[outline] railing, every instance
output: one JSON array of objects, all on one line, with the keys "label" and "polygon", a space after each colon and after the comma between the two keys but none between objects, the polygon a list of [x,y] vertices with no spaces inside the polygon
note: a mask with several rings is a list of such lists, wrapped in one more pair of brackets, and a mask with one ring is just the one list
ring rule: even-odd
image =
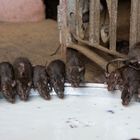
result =
[{"label": "railing", "polygon": [[[101,28],[101,17],[100,19],[101,14],[100,5],[101,7],[100,0],[89,0],[89,21],[88,25],[89,29],[89,37],[86,39],[84,39],[83,31],[81,27],[83,26],[82,17],[83,15],[81,5],[84,1],[85,0],[60,0],[60,4],[58,7],[58,23],[60,31],[60,44],[61,42],[63,52],[65,53],[67,47],[73,48],[79,51],[92,60],[98,64],[105,70],[105,66],[108,62],[108,60],[106,60],[101,56],[93,51],[91,51],[90,47],[94,48],[98,50],[111,55],[114,57],[123,57],[121,58],[127,57],[127,56],[123,54],[116,51],[117,31],[117,21],[118,5],[118,1],[120,0],[106,0],[108,13],[108,17],[109,47],[106,47],[102,45],[100,40],[101,36],[100,34]],[[135,43],[139,41],[140,41],[140,0],[131,0],[130,21],[130,26],[129,43],[130,47]]]}]

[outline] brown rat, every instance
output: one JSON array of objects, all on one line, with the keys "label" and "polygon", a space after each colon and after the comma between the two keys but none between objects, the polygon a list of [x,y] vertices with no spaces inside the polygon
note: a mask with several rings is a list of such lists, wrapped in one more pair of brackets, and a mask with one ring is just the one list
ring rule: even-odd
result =
[{"label": "brown rat", "polygon": [[16,94],[15,89],[16,84],[14,74],[13,66],[8,62],[4,62],[0,63],[0,89],[3,95],[6,99],[8,101],[12,103],[13,103],[15,102],[15,98]]},{"label": "brown rat", "polygon": [[121,100],[122,98],[122,104],[124,105],[128,105],[130,102],[133,96],[135,96],[137,101],[140,101],[140,70],[138,70],[134,67],[130,67],[130,65],[126,65],[122,67],[115,70],[110,73],[108,71],[108,65],[107,68],[106,78],[107,86],[109,87],[107,87],[109,91],[114,91],[117,85],[120,87],[118,88],[122,90]]},{"label": "brown rat", "polygon": [[50,99],[50,91],[51,91],[49,83],[49,78],[47,73],[46,70],[45,66],[36,65],[38,66],[34,66],[33,71],[33,85],[34,89],[38,90],[39,94],[40,94],[40,96],[47,100]]},{"label": "brown rat", "polygon": [[73,49],[68,49],[66,55],[66,77],[68,81],[69,82],[70,82],[73,87],[78,87],[80,83],[84,81],[85,67],[85,66],[82,60],[81,61],[81,56],[79,52]]},{"label": "brown rat", "polygon": [[64,91],[65,75],[65,66],[64,62],[58,59],[57,60],[53,60],[52,63],[51,61],[47,67],[47,72],[50,78],[50,84],[53,89],[54,87],[54,90],[59,98],[63,98],[64,96]]},{"label": "brown rat", "polygon": [[15,77],[17,85],[16,88],[18,96],[19,94],[20,99],[25,101],[28,100],[29,94],[31,89],[32,83],[33,72],[32,65],[28,58],[22,57],[18,57],[14,62],[13,67],[14,65]]}]

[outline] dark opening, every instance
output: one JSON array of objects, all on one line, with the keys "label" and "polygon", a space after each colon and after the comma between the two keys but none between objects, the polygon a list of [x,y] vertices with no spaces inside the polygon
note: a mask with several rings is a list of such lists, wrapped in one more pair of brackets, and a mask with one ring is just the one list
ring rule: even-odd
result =
[{"label": "dark opening", "polygon": [[59,4],[59,0],[43,0],[43,1],[45,5],[45,13],[47,20],[49,18],[50,19],[57,20],[57,7]]}]

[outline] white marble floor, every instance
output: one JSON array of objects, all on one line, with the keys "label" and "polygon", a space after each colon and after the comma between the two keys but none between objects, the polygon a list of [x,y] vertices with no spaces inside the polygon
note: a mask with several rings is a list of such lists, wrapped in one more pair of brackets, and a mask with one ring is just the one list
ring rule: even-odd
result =
[{"label": "white marble floor", "polygon": [[65,92],[66,96],[63,100],[58,98],[54,95],[52,95],[52,99],[49,101],[44,100],[32,91],[31,99],[27,102],[17,100],[16,104],[11,104],[7,102],[3,99],[0,99],[0,139],[3,140],[66,140],[128,140],[132,138],[140,138],[140,103],[132,101],[130,105],[127,107],[122,106],[120,96],[120,92],[110,93],[108,92],[105,85],[97,84],[86,84],[87,87],[75,88],[67,87]]}]

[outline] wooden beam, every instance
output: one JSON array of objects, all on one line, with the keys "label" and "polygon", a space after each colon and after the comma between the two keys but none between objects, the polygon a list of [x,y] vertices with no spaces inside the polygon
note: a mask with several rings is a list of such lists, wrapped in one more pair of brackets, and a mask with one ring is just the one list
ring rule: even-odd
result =
[{"label": "wooden beam", "polygon": [[[96,53],[92,51],[84,46],[78,45],[70,45],[72,46],[67,46],[67,48],[72,48],[77,50],[83,54],[88,58],[97,64],[103,69],[106,70],[106,66],[108,63],[108,61],[104,59],[104,58],[100,56]],[[113,67],[111,64],[110,69],[114,69],[114,65]]]}]

